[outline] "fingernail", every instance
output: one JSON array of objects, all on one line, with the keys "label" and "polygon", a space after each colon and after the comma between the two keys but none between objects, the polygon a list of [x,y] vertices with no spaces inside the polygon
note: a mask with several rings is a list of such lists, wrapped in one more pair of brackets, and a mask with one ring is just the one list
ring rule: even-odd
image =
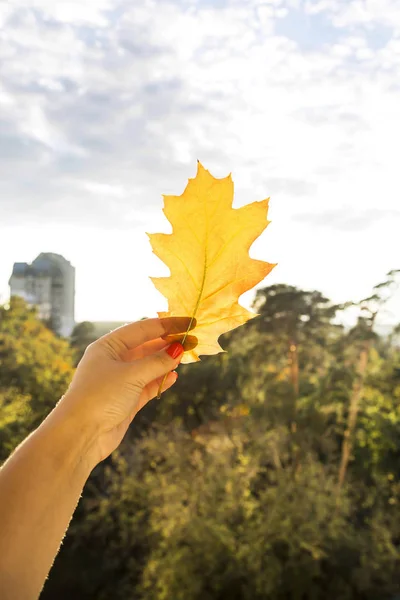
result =
[{"label": "fingernail", "polygon": [[170,345],[166,351],[168,355],[172,357],[170,358],[176,359],[181,356],[184,352],[184,348],[179,342],[175,342]]}]

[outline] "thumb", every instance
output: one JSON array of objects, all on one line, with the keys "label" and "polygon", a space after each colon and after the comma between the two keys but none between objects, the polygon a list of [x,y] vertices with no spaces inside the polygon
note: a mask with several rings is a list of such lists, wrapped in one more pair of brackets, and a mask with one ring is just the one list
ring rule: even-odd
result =
[{"label": "thumb", "polygon": [[184,352],[183,346],[178,342],[174,342],[168,347],[158,352],[135,361],[132,366],[137,377],[140,381],[143,387],[158,378],[175,369],[179,364]]}]

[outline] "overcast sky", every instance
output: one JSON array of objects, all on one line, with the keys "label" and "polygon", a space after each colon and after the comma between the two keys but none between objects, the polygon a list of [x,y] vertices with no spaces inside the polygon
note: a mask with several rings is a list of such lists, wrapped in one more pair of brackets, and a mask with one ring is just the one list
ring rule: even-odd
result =
[{"label": "overcast sky", "polygon": [[[400,267],[400,0],[76,0],[2,0],[0,6],[0,296],[4,301],[8,293],[8,281],[14,261],[32,261],[40,251],[61,253],[76,266],[76,320],[131,320],[163,310],[166,304],[147,277],[167,273],[151,251],[145,232],[169,231],[162,213],[162,193],[180,194],[196,170],[196,158],[217,178],[232,174],[235,185],[235,206],[270,196],[272,223],[254,247],[252,256],[279,264],[264,284],[282,282],[320,290],[336,301],[362,299],[388,270]],[[386,321],[400,321],[400,298]]]}]

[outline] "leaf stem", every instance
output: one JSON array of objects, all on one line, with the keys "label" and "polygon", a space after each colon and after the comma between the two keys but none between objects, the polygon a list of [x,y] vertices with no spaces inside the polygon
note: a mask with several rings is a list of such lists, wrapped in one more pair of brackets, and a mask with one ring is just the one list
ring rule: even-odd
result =
[{"label": "leaf stem", "polygon": [[181,343],[184,344],[186,340],[192,325],[197,313],[202,297],[204,289],[207,269],[207,249],[206,247],[204,268],[202,282],[200,287],[199,294],[189,325],[187,330]]},{"label": "leaf stem", "polygon": [[169,373],[166,373],[160,385],[158,390],[157,399],[161,399],[162,389],[166,381],[167,377]]},{"label": "leaf stem", "polygon": [[[199,294],[192,316],[190,320],[188,328],[184,335],[181,343],[183,347],[188,335],[192,326],[193,322],[196,317],[197,312],[201,301],[204,289],[207,269],[207,248],[206,246],[205,257],[204,268],[202,282],[200,287]],[[166,380],[168,373],[164,377],[164,378],[159,387],[158,392],[157,399],[161,399],[162,388]]]}]

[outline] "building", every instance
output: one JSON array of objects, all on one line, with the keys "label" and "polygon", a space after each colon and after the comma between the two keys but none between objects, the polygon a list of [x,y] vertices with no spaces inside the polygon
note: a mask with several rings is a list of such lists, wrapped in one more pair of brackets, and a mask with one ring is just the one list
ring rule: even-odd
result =
[{"label": "building", "polygon": [[61,335],[66,337],[70,335],[75,325],[74,313],[75,309],[75,269],[63,256],[52,253],[41,253],[31,264],[25,263],[14,263],[13,271],[9,281],[11,296],[16,295],[25,299],[28,304],[37,306],[39,318],[50,322],[55,331]]}]

